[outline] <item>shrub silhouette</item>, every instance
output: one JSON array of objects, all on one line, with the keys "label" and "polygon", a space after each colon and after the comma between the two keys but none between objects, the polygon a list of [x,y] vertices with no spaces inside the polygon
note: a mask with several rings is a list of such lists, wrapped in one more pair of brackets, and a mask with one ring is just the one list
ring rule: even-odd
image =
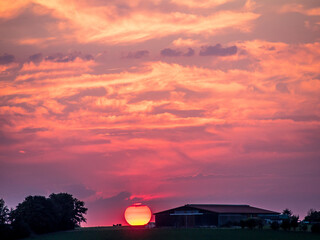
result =
[{"label": "shrub silhouette", "polygon": [[320,233],[320,223],[314,223],[311,228],[312,233]]},{"label": "shrub silhouette", "polygon": [[261,230],[263,227],[263,220],[258,218],[249,218],[245,220],[241,220],[240,223],[241,228],[245,228],[246,227],[250,229],[254,229],[255,227],[259,227]]},{"label": "shrub silhouette", "polygon": [[277,221],[273,221],[270,226],[272,230],[279,230],[280,226],[278,222]]},{"label": "shrub silhouette", "polygon": [[301,230],[299,231],[304,231],[304,232],[308,230],[308,225],[306,224],[300,224],[299,229]]},{"label": "shrub silhouette", "polygon": [[291,226],[290,221],[290,219],[284,219],[281,224],[280,226],[283,230],[288,231],[286,230],[290,230]]}]

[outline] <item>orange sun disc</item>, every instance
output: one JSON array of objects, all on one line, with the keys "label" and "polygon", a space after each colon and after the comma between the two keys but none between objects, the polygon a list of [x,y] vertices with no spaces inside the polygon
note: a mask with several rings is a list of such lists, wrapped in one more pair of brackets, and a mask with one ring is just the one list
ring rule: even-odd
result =
[{"label": "orange sun disc", "polygon": [[129,225],[134,226],[142,226],[148,224],[151,219],[151,211],[149,207],[145,205],[138,204],[134,204],[126,208],[124,215],[125,217],[125,219]]}]

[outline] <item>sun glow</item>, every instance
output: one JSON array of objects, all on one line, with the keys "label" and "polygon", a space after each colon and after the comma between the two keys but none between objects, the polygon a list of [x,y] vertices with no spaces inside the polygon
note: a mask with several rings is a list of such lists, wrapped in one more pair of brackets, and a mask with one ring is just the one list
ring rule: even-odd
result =
[{"label": "sun glow", "polygon": [[124,214],[125,218],[125,219],[129,225],[134,226],[142,226],[148,224],[151,219],[151,211],[149,207],[145,205],[141,205],[141,203],[137,203],[130,206],[126,209]]}]

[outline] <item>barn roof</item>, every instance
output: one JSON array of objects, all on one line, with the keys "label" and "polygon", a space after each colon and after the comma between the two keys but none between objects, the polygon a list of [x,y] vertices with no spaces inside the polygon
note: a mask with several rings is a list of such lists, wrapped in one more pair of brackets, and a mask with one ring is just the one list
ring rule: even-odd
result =
[{"label": "barn roof", "polygon": [[272,211],[259,208],[253,207],[249,205],[236,205],[216,204],[188,204],[183,206],[171,209],[156,213],[155,214],[163,213],[166,212],[176,210],[187,207],[187,208],[191,208],[195,209],[208,211],[216,213],[226,213],[241,214],[239,213],[246,214],[280,214],[280,213]]}]

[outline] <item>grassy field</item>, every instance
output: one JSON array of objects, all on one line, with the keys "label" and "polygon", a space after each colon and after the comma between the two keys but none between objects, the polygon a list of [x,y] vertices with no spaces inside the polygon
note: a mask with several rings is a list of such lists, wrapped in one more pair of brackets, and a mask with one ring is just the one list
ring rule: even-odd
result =
[{"label": "grassy field", "polygon": [[320,240],[320,234],[313,234],[309,232],[291,232],[267,230],[228,229],[134,229],[122,227],[123,228],[103,227],[98,227],[96,228],[82,228],[77,230],[71,231],[54,233],[27,238],[27,240],[106,240],[179,240],[210,240],[208,239],[217,240],[316,240]]}]

